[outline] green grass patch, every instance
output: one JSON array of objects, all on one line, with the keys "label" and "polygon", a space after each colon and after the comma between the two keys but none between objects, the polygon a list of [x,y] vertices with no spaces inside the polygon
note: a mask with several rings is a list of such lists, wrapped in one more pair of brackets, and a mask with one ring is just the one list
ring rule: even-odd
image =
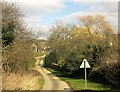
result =
[{"label": "green grass patch", "polygon": [[28,69],[35,68],[35,64],[36,60],[33,58],[32,60],[27,63],[27,67]]},{"label": "green grass patch", "polygon": [[42,56],[42,53],[38,52],[35,52],[34,55],[34,57]]},{"label": "green grass patch", "polygon": [[43,78],[41,79],[40,77],[39,82],[39,86],[40,84],[39,89],[42,89],[44,85],[44,79]]},{"label": "green grass patch", "polygon": [[49,52],[35,52],[33,56],[35,57],[39,57],[45,55],[49,54],[47,53]]},{"label": "green grass patch", "polygon": [[97,92],[97,90],[101,91],[105,90],[103,91],[107,90],[112,91],[116,91],[116,90],[112,88],[111,90],[111,87],[104,84],[99,83],[90,81],[91,80],[87,80],[87,89],[85,89],[85,80],[80,78],[79,79],[66,77],[62,77],[62,73],[53,69],[49,68],[46,69],[48,70],[54,74],[59,77],[63,80],[66,81],[70,86],[71,84],[71,87],[75,90],[96,90]]},{"label": "green grass patch", "polygon": [[[74,90],[85,90],[85,86],[84,83],[85,85],[85,80],[83,79],[75,79],[63,77],[60,78],[65,81],[71,85]],[[90,90],[110,90],[110,87],[108,87],[102,84],[98,83],[92,82],[88,80],[87,83],[87,89]]]},{"label": "green grass patch", "polygon": [[54,74],[59,77],[63,75],[62,74],[60,71],[57,71],[51,68],[45,68]]},{"label": "green grass patch", "polygon": [[45,55],[47,55],[48,52],[42,52],[44,53],[37,52],[36,51],[33,55],[34,58],[27,63],[27,67],[28,69],[35,68],[35,64],[36,60],[35,57],[39,57]]}]

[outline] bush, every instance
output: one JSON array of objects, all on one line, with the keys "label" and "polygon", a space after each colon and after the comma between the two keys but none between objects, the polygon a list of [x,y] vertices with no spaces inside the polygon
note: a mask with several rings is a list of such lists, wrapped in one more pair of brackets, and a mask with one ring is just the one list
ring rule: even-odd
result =
[{"label": "bush", "polygon": [[28,29],[24,26],[24,22],[22,20],[22,14],[16,4],[17,3],[5,2],[0,2],[0,3],[2,6],[2,31],[1,29],[2,33],[2,44],[3,42],[2,55],[3,70],[4,74],[6,72],[22,72],[27,70],[28,68],[28,64],[33,58],[33,53],[31,48],[32,42],[32,36],[30,32],[28,33],[26,30]]},{"label": "bush", "polygon": [[83,56],[79,54],[77,53],[79,52],[71,52],[67,58],[65,59],[65,63],[64,67],[69,71],[68,74],[73,74],[74,71],[78,71],[83,58]]},{"label": "bush", "polygon": [[44,60],[45,62],[45,67],[52,67],[52,63],[57,63],[57,55],[55,51],[51,51],[45,58]]}]

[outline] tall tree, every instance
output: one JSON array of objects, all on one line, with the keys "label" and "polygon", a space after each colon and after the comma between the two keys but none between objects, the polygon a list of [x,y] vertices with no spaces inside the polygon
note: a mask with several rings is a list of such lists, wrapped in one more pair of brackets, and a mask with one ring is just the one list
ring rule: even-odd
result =
[{"label": "tall tree", "polygon": [[27,70],[30,62],[32,61],[33,57],[31,48],[32,42],[32,37],[30,32],[28,32],[26,26],[25,26],[23,21],[22,18],[23,15],[19,9],[16,3],[6,2],[1,2],[2,8],[2,31],[1,29],[2,36],[3,50],[2,54],[3,58],[2,61],[3,59],[3,67],[4,73],[7,72],[18,72]]}]

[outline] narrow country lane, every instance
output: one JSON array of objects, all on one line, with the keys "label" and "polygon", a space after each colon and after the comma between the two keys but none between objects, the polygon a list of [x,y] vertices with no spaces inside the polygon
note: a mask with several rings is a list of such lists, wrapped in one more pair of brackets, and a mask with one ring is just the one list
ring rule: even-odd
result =
[{"label": "narrow country lane", "polygon": [[35,59],[37,59],[36,64],[36,69],[43,75],[45,83],[42,90],[52,90],[50,91],[55,90],[67,90],[64,92],[68,91],[66,92],[71,92],[70,87],[68,84],[57,77],[49,71],[42,67],[37,65],[39,61],[40,64],[39,58],[41,58],[39,57],[37,58]]}]

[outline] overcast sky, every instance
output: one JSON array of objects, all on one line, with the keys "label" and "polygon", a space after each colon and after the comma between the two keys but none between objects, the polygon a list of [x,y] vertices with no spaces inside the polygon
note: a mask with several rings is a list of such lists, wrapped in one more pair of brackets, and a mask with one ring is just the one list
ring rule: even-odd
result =
[{"label": "overcast sky", "polygon": [[93,15],[100,14],[104,15],[111,24],[115,30],[117,30],[118,22],[118,4],[117,2],[118,0],[84,0],[84,3],[83,0],[14,0],[17,2],[20,8],[23,12],[25,16],[24,19],[26,23],[30,26],[32,26],[38,28],[42,26],[44,31],[43,33],[45,33],[40,37],[45,38],[49,35],[49,31],[48,28],[52,25],[56,23],[57,21],[61,21],[65,23],[76,23],[75,19],[81,16],[88,15]]}]

